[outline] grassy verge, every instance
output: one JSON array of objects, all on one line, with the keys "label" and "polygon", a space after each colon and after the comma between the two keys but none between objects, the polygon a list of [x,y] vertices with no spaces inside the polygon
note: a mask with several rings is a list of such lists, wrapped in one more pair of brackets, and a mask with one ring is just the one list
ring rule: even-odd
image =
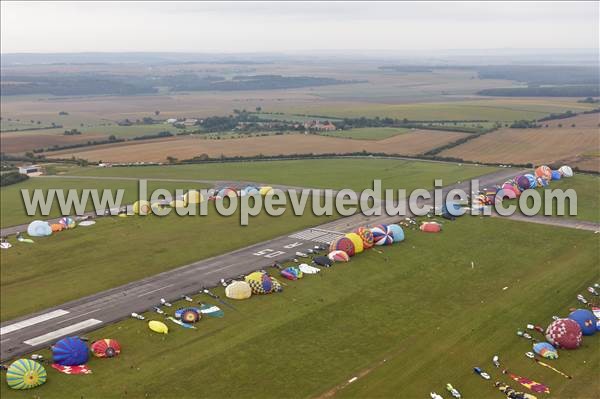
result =
[{"label": "grassy verge", "polygon": [[[372,251],[357,256],[350,262],[288,284],[283,293],[256,297],[234,304],[240,312],[225,309],[225,319],[202,319],[196,331],[185,330],[171,323],[169,335],[156,335],[148,330],[145,322],[129,319],[89,334],[90,339],[114,338],[120,341],[123,351],[120,357],[110,360],[92,359],[89,364],[95,373],[89,376],[73,377],[50,371],[46,385],[29,392],[10,391],[4,383],[0,389],[3,398],[24,398],[36,394],[46,398],[61,398],[76,395],[86,397],[261,397],[315,397],[331,390],[355,376],[360,378],[336,394],[343,397],[389,397],[422,398],[434,389],[446,397],[444,386],[449,381],[468,398],[500,397],[497,390],[472,372],[473,366],[482,366],[496,380],[504,381],[517,388],[524,388],[503,376],[491,364],[491,356],[498,354],[503,365],[516,373],[549,385],[553,397],[594,398],[600,388],[596,370],[600,365],[597,349],[600,337],[586,337],[581,348],[574,351],[560,351],[560,358],[551,364],[572,375],[571,381],[533,363],[522,354],[532,348],[529,342],[516,336],[515,331],[530,323],[546,326],[552,315],[566,316],[569,307],[577,307],[575,295],[600,278],[598,270],[589,265],[598,264],[597,237],[590,233],[490,218],[465,217],[444,225],[444,231],[439,235],[408,231],[405,243],[382,248],[383,254]],[[148,319],[161,320],[157,314],[146,314]],[[212,302],[206,296],[194,299]]]}]

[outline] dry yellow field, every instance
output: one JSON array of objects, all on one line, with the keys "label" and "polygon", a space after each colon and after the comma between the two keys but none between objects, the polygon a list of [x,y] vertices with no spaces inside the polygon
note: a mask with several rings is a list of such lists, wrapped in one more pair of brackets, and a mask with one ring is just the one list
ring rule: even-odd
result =
[{"label": "dry yellow field", "polygon": [[189,159],[202,154],[207,154],[212,157],[229,156],[279,155],[302,154],[345,153],[365,151],[372,152],[384,152],[390,154],[415,155],[444,144],[465,137],[466,133],[417,130],[383,140],[359,140],[311,135],[294,134],[279,136],[253,137],[238,139],[216,140],[207,140],[192,136],[178,137],[148,142],[132,142],[119,145],[98,146],[78,151],[63,151],[47,153],[46,156],[68,158],[74,156],[92,161],[117,162],[143,161],[164,162],[169,155],[180,159]]},{"label": "dry yellow field", "polygon": [[20,132],[2,133],[0,136],[0,142],[3,152],[8,153],[19,153],[29,151],[38,148],[47,148],[56,145],[62,146],[63,145],[85,143],[96,140],[105,140],[108,136],[104,134],[92,134],[69,136],[53,133],[42,133],[35,131],[30,132]]},{"label": "dry yellow field", "polygon": [[440,156],[457,157],[467,160],[483,162],[512,163],[550,163],[562,161],[587,170],[600,171],[600,129],[598,125],[600,121],[600,114],[589,114],[566,119],[556,120],[547,122],[548,126],[536,129],[513,129],[507,128],[485,135],[454,148],[442,152]]}]

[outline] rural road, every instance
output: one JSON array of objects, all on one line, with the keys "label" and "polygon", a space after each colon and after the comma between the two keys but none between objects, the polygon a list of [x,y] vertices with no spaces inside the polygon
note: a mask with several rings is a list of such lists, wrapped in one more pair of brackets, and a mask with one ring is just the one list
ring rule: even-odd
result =
[{"label": "rural road", "polygon": [[[217,285],[222,278],[233,278],[295,257],[297,251],[304,252],[318,244],[327,244],[334,239],[359,226],[398,222],[405,217],[381,215],[369,217],[361,214],[357,214],[287,235],[272,239],[221,255],[199,261],[124,285],[9,321],[2,323],[0,327],[0,360],[4,361],[48,346],[65,336],[81,334],[128,317],[133,312],[144,312],[159,303],[160,297],[170,301],[176,300],[186,294],[196,294],[203,287],[211,287]],[[519,172],[510,169],[496,172],[479,178],[482,187],[502,182]],[[586,225],[586,222],[575,222],[578,226],[567,226],[589,230],[599,230],[598,224]],[[444,188],[444,193],[454,188],[460,188],[469,192],[469,181]],[[521,217],[514,220],[526,219],[530,222],[532,218]]]}]

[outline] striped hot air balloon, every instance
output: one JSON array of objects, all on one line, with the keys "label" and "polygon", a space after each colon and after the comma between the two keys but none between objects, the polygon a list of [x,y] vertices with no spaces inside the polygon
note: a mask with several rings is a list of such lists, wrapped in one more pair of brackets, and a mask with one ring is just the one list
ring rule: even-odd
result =
[{"label": "striped hot air balloon", "polygon": [[388,226],[384,224],[382,224],[371,228],[372,235],[373,233],[374,244],[378,246],[385,245],[389,245],[394,242],[393,235],[391,231],[389,231]]},{"label": "striped hot air balloon", "polygon": [[119,342],[113,339],[103,339],[96,341],[91,344],[91,350],[94,356],[101,358],[111,358],[116,356],[120,354],[121,348]]},{"label": "striped hot air balloon", "polygon": [[354,244],[352,240],[346,237],[341,237],[331,242],[329,250],[332,251],[338,250],[346,252],[350,257],[354,256],[355,252],[355,248]]},{"label": "striped hot air balloon", "polygon": [[39,363],[33,360],[27,359],[19,359],[12,363],[7,369],[6,380],[9,387],[13,389],[23,390],[36,387],[45,383],[47,379],[47,373],[44,367]]},{"label": "striped hot air balloon", "polygon": [[328,258],[332,261],[337,262],[347,262],[351,259],[350,258],[346,252],[340,250],[337,250],[333,251],[328,254]]},{"label": "striped hot air balloon", "polygon": [[64,366],[73,366],[85,364],[89,358],[89,350],[84,341],[77,337],[67,337],[62,339],[52,346],[52,352],[54,363]]},{"label": "striped hot air balloon", "polygon": [[363,242],[363,249],[367,249],[371,248],[374,244],[373,237],[371,230],[365,227],[360,227],[356,229],[355,233],[359,235],[361,238]]}]

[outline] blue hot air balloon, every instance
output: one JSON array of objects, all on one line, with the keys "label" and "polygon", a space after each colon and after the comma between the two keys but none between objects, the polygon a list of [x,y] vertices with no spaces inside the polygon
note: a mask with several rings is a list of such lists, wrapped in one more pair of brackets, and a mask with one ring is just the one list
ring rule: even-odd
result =
[{"label": "blue hot air balloon", "polygon": [[585,309],[577,309],[569,314],[568,318],[575,321],[580,327],[583,335],[593,335],[596,331],[596,318],[592,312],[592,311]]},{"label": "blue hot air balloon", "polygon": [[403,229],[399,225],[395,224],[392,224],[388,225],[388,231],[391,231],[394,243],[395,242],[399,242],[403,241],[405,237]]},{"label": "blue hot air balloon", "polygon": [[558,353],[556,349],[550,344],[546,342],[538,342],[533,345],[533,349],[535,353],[545,358],[550,359],[554,359],[558,358]]},{"label": "blue hot air balloon", "polygon": [[54,362],[63,366],[72,366],[85,364],[89,358],[89,350],[84,341],[77,337],[66,337],[57,342],[52,348],[52,353]]},{"label": "blue hot air balloon", "polygon": [[561,173],[557,170],[553,170],[551,173],[551,180],[560,180],[562,176]]},{"label": "blue hot air balloon", "polygon": [[529,181],[529,188],[531,189],[535,189],[537,186],[537,181],[534,175],[530,174],[525,174],[524,177],[526,177]]}]

